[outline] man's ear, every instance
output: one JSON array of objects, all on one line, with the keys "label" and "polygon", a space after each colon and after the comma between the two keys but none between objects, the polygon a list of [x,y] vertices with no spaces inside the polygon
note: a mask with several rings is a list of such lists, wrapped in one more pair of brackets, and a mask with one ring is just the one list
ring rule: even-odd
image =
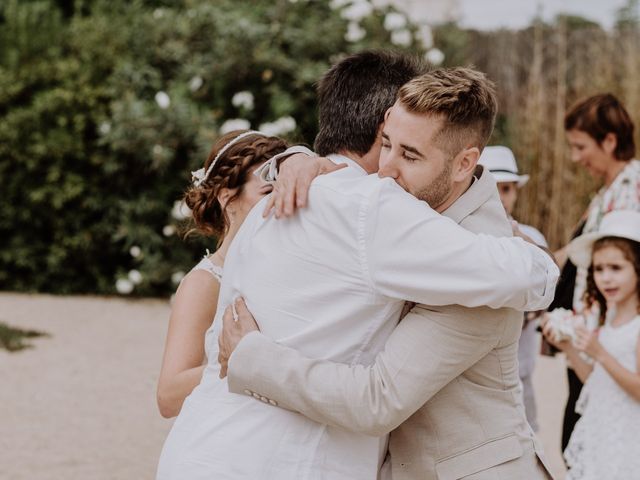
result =
[{"label": "man's ear", "polygon": [[229,201],[232,197],[235,192],[235,190],[234,189],[230,189],[225,187],[226,188],[221,188],[217,195],[217,199],[221,206],[221,209],[224,211]]},{"label": "man's ear", "polygon": [[393,107],[389,107],[386,111],[384,115],[384,119],[383,123],[388,119],[390,112],[392,108]]},{"label": "man's ear", "polygon": [[617,146],[617,136],[612,132],[608,132],[601,143],[601,148],[608,154],[613,156]]},{"label": "man's ear", "polygon": [[480,154],[479,148],[475,147],[470,147],[464,149],[457,155],[454,174],[454,181],[459,182],[465,181],[467,179],[472,175],[476,168]]}]

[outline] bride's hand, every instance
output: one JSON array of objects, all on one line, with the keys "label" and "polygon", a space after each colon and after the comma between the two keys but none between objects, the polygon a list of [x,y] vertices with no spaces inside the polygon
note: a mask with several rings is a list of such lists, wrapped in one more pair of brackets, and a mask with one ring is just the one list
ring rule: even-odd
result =
[{"label": "bride's hand", "polygon": [[290,156],[280,165],[277,179],[274,185],[274,190],[268,199],[263,214],[264,218],[268,216],[271,210],[275,208],[275,218],[291,216],[295,213],[296,208],[302,208],[306,206],[309,188],[312,182],[317,176],[330,173],[345,167],[346,164],[336,164],[325,157],[311,157],[301,152]]},{"label": "bride's hand", "polygon": [[259,331],[259,328],[254,318],[242,298],[237,298],[232,305],[228,306],[223,317],[223,327],[218,339],[219,349],[218,360],[221,366],[220,378],[226,378],[229,359],[237,346],[244,336],[254,331]]}]

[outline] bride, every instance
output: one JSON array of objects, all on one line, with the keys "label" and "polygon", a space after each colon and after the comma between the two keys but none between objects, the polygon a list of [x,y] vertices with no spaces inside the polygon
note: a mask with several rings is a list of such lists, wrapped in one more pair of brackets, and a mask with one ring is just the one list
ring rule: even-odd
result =
[{"label": "bride", "polygon": [[[301,415],[270,406],[265,398],[260,402],[253,398],[229,393],[226,380],[219,380],[219,365],[217,361],[219,318],[208,331],[204,340],[207,363],[200,383],[180,406],[181,401],[195,382],[183,381],[186,385],[160,386],[159,390],[166,390],[170,410],[180,412],[163,448],[158,467],[157,480],[180,480],[205,478],[238,479],[289,478],[293,479],[306,478],[309,471],[318,472],[317,465],[312,462],[318,449],[322,448],[323,431],[328,427],[312,422]],[[282,140],[251,131],[242,133],[233,132],[223,137],[214,147],[204,169],[195,173],[194,184],[187,193],[187,202],[194,213],[197,228],[205,233],[214,231],[226,234],[223,246],[228,245],[249,211],[273,187],[262,183],[252,173],[272,156],[283,151],[287,147]],[[193,271],[207,270],[220,280],[222,261],[219,249],[215,254],[204,258]],[[194,299],[186,290],[193,289],[202,292],[193,282],[213,282],[205,275],[190,279],[190,273],[178,290],[175,303],[179,303],[182,297]],[[161,377],[168,377],[172,367],[166,363],[185,347],[177,341],[168,343]],[[201,308],[211,311],[215,308],[217,288],[211,290],[210,299],[199,302]],[[340,475],[341,465],[331,465],[332,478],[351,478]],[[378,464],[374,462],[370,478],[375,478]],[[224,311],[221,294],[218,309]],[[370,437],[366,442],[377,444],[377,440]]]},{"label": "bride", "polygon": [[[269,321],[262,325],[264,333],[287,344],[294,344],[303,352],[316,358],[325,358],[345,363],[370,364],[395,325],[390,319],[397,319],[404,303],[372,300],[368,304],[378,318],[373,321],[366,314],[357,323],[347,320],[358,315],[354,308],[330,299],[334,290],[342,288],[326,250],[337,248],[333,241],[326,241],[325,236],[335,236],[334,230],[310,224],[313,220],[297,218],[277,222],[303,222],[302,234],[284,239],[278,244],[260,241],[266,224],[260,221],[262,209],[259,205],[251,211],[238,231],[225,262],[224,277],[220,290],[216,319],[205,335],[205,350],[208,361],[200,383],[186,399],[162,450],[156,480],[189,480],[210,479],[335,480],[376,479],[386,451],[386,437],[374,437],[315,422],[297,413],[276,407],[274,402],[253,392],[238,395],[229,392],[227,379],[219,379],[218,337],[225,308],[235,297],[251,290],[255,295],[243,295],[260,303],[264,308],[256,312]],[[328,292],[311,312],[291,305],[320,287]],[[347,248],[333,254],[339,266],[349,265],[359,273],[359,257]],[[336,172],[341,181],[352,182],[363,177],[359,166]],[[249,259],[240,266],[231,260],[250,243]],[[274,275],[277,271],[296,280],[286,287],[275,284]],[[317,252],[293,266],[288,263],[301,260],[297,246]],[[286,258],[273,258],[271,249],[280,247]],[[369,291],[366,286],[361,286],[358,298]],[[241,277],[245,290],[238,292],[238,281]],[[345,324],[349,324],[349,332],[342,331]]]},{"label": "bride", "polygon": [[193,173],[194,179],[184,196],[184,201],[191,210],[196,231],[206,237],[215,237],[219,239],[218,247],[214,254],[205,256],[181,281],[173,302],[157,392],[158,407],[164,418],[175,417],[179,412],[185,399],[199,383],[203,374],[205,361],[204,340],[205,333],[212,323],[216,310],[224,260],[229,247],[239,228],[250,210],[261,198],[270,193],[273,187],[252,173],[268,159],[286,149],[285,142],[275,137],[267,137],[255,131],[232,131],[222,136],[213,146],[204,167]]}]

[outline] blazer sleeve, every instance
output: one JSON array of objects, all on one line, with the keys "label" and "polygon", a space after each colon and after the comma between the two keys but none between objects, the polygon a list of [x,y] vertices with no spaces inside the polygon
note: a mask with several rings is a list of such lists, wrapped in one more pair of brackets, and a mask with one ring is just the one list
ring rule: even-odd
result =
[{"label": "blazer sleeve", "polygon": [[277,406],[298,412],[315,421],[375,436],[387,434],[414,413],[442,388],[482,358],[496,346],[502,333],[499,320],[500,311],[493,310],[492,321],[473,322],[473,318],[453,318],[443,310],[431,310],[426,307],[416,307],[400,323],[387,341],[384,351],[378,354],[372,366],[338,364],[324,360],[310,359],[293,349],[280,345],[258,332],[246,336],[239,344],[230,359],[228,373],[228,384],[231,392],[251,395]]}]

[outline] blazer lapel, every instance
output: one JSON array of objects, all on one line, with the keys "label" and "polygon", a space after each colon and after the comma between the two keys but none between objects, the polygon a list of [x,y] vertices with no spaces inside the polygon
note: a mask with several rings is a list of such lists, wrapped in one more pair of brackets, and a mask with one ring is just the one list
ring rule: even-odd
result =
[{"label": "blazer lapel", "polygon": [[497,193],[497,188],[495,180],[483,166],[479,165],[476,168],[474,181],[464,194],[462,195],[446,210],[442,214],[452,219],[457,223],[460,223],[480,207],[490,200],[493,195]]}]

